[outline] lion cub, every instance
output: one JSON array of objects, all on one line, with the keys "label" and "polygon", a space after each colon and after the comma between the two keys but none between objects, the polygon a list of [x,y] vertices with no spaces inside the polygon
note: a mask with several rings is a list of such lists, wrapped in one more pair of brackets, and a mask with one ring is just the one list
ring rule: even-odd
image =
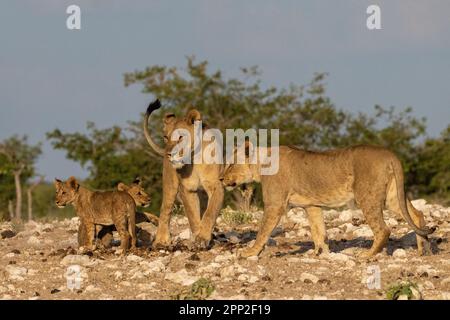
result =
[{"label": "lion cub", "polygon": [[125,252],[129,246],[131,236],[131,246],[133,250],[136,246],[135,216],[136,208],[135,200],[126,192],[122,191],[91,191],[81,186],[74,177],[70,177],[66,182],[56,179],[55,178],[56,196],[55,202],[58,207],[62,208],[71,203],[75,207],[77,214],[80,218],[81,225],[85,227],[87,246],[95,250],[94,244],[96,229],[96,225],[100,225],[105,226],[114,225],[120,235],[122,252]]},{"label": "lion cub", "polygon": [[[127,184],[120,182],[117,186],[117,190],[126,192],[135,200],[136,206],[145,208],[149,206],[151,201],[151,197],[147,194],[142,186],[142,182],[138,176],[129,187]],[[143,222],[150,222],[156,225],[159,223],[159,219],[156,215],[149,212],[142,212],[138,211],[136,214],[136,224]]]}]

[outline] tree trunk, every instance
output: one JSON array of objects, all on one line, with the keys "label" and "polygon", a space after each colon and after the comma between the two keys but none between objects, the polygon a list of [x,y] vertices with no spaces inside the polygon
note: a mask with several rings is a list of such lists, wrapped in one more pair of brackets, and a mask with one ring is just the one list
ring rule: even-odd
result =
[{"label": "tree trunk", "polygon": [[21,173],[21,169],[20,171],[16,171],[14,172],[14,176],[16,191],[16,207],[15,218],[19,221],[21,220],[22,210],[22,193],[20,177]]},{"label": "tree trunk", "polygon": [[28,213],[28,221],[29,221],[33,220],[32,207],[32,192],[31,188],[28,188],[27,191],[27,195]]},{"label": "tree trunk", "polygon": [[33,190],[42,182],[43,178],[41,176],[40,180],[37,181],[30,186],[27,190],[27,194],[28,212],[28,221],[34,220],[33,219],[33,212],[32,201],[33,203],[32,194]]},{"label": "tree trunk", "polygon": [[8,200],[8,206],[9,216],[10,220],[13,220],[14,218],[14,206],[12,200]]}]

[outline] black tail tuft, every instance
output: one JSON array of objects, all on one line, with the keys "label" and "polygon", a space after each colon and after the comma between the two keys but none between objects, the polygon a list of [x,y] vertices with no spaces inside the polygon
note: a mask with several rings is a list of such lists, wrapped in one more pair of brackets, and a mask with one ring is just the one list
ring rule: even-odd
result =
[{"label": "black tail tuft", "polygon": [[146,112],[147,114],[148,115],[149,115],[154,111],[160,108],[161,106],[160,100],[158,99],[156,99],[156,100],[150,103],[148,107]]},{"label": "black tail tuft", "polygon": [[135,178],[133,182],[133,184],[140,184],[141,182],[141,180],[139,176]]}]

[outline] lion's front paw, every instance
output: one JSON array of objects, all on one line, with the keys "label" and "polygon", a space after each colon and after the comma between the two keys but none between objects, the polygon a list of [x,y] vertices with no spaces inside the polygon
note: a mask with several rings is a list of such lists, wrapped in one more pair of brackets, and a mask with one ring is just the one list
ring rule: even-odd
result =
[{"label": "lion's front paw", "polygon": [[211,243],[211,235],[203,235],[200,233],[195,236],[194,245],[197,249],[207,249],[210,247]]},{"label": "lion's front paw", "polygon": [[168,236],[161,236],[157,234],[154,241],[153,240],[152,247],[155,249],[164,249],[170,246],[171,244],[170,237]]},{"label": "lion's front paw", "polygon": [[240,252],[239,256],[242,258],[247,258],[253,256],[258,256],[262,249],[251,247],[250,248],[244,249]]},{"label": "lion's front paw", "polygon": [[323,245],[317,246],[314,250],[315,255],[319,256],[320,255],[322,254],[325,255],[329,254],[330,252],[328,245],[324,244]]},{"label": "lion's front paw", "polygon": [[357,255],[361,260],[371,261],[375,261],[379,258],[378,254],[379,252],[374,251],[370,249],[362,252]]}]

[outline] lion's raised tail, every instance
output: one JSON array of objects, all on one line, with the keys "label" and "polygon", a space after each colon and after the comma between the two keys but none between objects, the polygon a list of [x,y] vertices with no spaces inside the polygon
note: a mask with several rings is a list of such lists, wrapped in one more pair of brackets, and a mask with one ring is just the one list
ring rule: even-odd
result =
[{"label": "lion's raised tail", "polygon": [[405,192],[404,191],[404,180],[403,169],[401,164],[399,160],[395,158],[391,163],[396,183],[397,193],[397,197],[401,211],[402,216],[415,232],[417,234],[422,237],[427,238],[428,235],[434,232],[434,230],[427,227],[420,228],[415,225],[407,208]]},{"label": "lion's raised tail", "polygon": [[156,100],[150,103],[146,111],[146,113],[144,117],[143,127],[145,136],[147,141],[151,147],[158,155],[163,156],[165,155],[164,149],[154,142],[150,134],[148,127],[149,118],[152,112],[160,108],[161,106],[159,99],[156,99]]}]

